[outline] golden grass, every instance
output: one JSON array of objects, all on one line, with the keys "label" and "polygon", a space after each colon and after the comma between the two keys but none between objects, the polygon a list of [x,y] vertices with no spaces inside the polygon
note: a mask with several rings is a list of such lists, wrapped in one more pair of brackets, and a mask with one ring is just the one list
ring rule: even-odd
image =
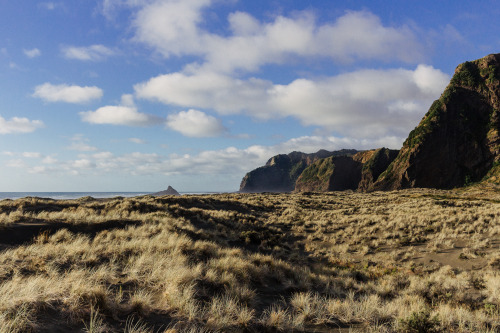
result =
[{"label": "golden grass", "polygon": [[459,332],[500,332],[500,193],[493,189],[470,188],[452,191],[422,190],[364,193],[343,192],[291,194],[230,194],[172,197],[145,197],[96,200],[89,198],[63,201],[35,198],[0,201],[0,332],[32,332],[57,330],[99,332],[267,332],[282,331],[311,332],[316,330],[338,332],[339,328],[375,332],[416,332],[424,326],[428,331]]}]

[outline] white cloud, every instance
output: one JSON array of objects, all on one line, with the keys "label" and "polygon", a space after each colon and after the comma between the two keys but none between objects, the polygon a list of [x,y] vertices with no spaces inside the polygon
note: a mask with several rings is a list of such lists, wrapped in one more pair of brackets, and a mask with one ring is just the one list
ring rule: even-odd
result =
[{"label": "white cloud", "polygon": [[[262,80],[253,78],[248,80],[235,79],[230,76],[211,72],[201,72],[196,74],[190,75],[182,73],[174,73],[162,75],[152,78],[147,82],[135,85],[134,88],[138,97],[159,101],[168,104],[177,105],[186,107],[211,108],[222,114],[229,114],[241,112],[244,109],[259,112],[263,105],[262,97],[266,96],[266,91],[272,88],[273,84],[269,81]],[[267,114],[267,109],[262,111]]]},{"label": "white cloud", "polygon": [[224,134],[227,130],[222,124],[222,122],[214,117],[197,110],[191,109],[187,111],[182,111],[176,114],[172,114],[167,117],[166,125],[171,129],[179,132],[188,137],[212,137]]},{"label": "white cloud", "polygon": [[29,133],[34,131],[38,128],[44,127],[44,123],[39,120],[30,120],[24,117],[20,118],[21,117],[14,117],[8,120],[0,116],[0,134],[24,133]]},{"label": "white cloud", "polygon": [[113,106],[103,106],[94,111],[79,112],[82,121],[94,124],[107,124],[116,125],[139,126],[147,126],[156,124],[162,121],[158,117],[138,112],[137,108],[134,103],[132,95],[127,94],[122,96],[121,103],[123,105]]},{"label": "white cloud", "polygon": [[37,57],[41,55],[41,51],[37,48],[34,48],[30,50],[23,50],[24,54],[29,58],[33,58]]},{"label": "white cloud", "polygon": [[37,97],[49,102],[85,103],[96,99],[100,99],[103,95],[103,90],[95,86],[82,86],[62,84],[58,85],[54,85],[48,82],[41,85],[36,86],[32,96]]},{"label": "white cloud", "polygon": [[414,70],[399,69],[377,70],[362,70],[319,79],[297,79],[285,85],[276,85],[269,81],[252,78],[246,80],[236,79],[227,75],[203,72],[196,74],[173,73],[155,77],[134,87],[138,97],[159,101],[171,105],[215,110],[221,114],[245,113],[253,117],[264,119],[293,116],[304,124],[323,127],[348,136],[361,137],[401,136],[407,134],[426,112],[434,99],[438,98],[448,82],[449,77],[441,71],[425,65],[420,65]]},{"label": "white cloud", "polygon": [[442,92],[444,88],[450,79],[448,75],[439,71],[435,69],[431,66],[423,65],[419,65],[413,73],[413,77],[414,81],[422,92],[430,94],[434,94]]},{"label": "white cloud", "polygon": [[62,52],[64,57],[70,59],[74,59],[84,61],[100,61],[106,58],[115,54],[115,51],[103,45],[96,44],[86,47],[66,46],[62,47]]},{"label": "white cloud", "polygon": [[291,57],[324,57],[343,62],[359,59],[375,59],[385,61],[395,60],[412,63],[422,60],[424,47],[417,39],[414,32],[408,26],[396,27],[384,26],[377,16],[367,11],[347,12],[335,21],[322,24],[317,23],[314,16],[309,12],[297,13],[293,17],[277,16],[270,22],[261,22],[247,13],[237,12],[230,14],[228,18],[230,35],[219,35],[206,30],[201,26],[204,21],[203,10],[214,2],[209,0],[173,0],[144,2],[140,8],[133,23],[136,32],[135,39],[152,47],[166,57],[188,55],[202,56],[205,67],[213,71],[230,72],[236,69],[255,70],[265,64],[282,63]]},{"label": "white cloud", "polygon": [[142,126],[149,125],[151,121],[148,115],[138,112],[136,108],[124,106],[105,106],[99,108],[95,111],[80,112],[80,114],[82,121],[94,124],[128,125],[129,126]]},{"label": "white cloud", "polygon": [[163,119],[155,116],[139,112],[135,105],[133,96],[129,94],[124,94],[121,98],[121,105],[109,105],[101,107],[94,111],[79,112],[82,121],[93,124],[123,125],[130,126],[148,126],[157,124],[163,122]]},{"label": "white cloud", "polygon": [[202,17],[201,10],[210,4],[211,0],[175,0],[173,1],[155,1],[147,3],[141,8],[137,14],[133,24],[136,29],[136,40],[150,45],[157,48],[164,56],[190,54],[200,54],[204,53],[206,35],[198,29],[197,24],[202,23]]},{"label": "white cloud", "polygon": [[[154,153],[146,153],[136,152],[120,155],[116,155],[110,152],[102,152],[80,155],[77,159],[64,162],[59,162],[46,169],[47,172],[66,172],[72,174],[78,174],[83,170],[99,173],[121,173],[129,175],[156,175],[160,174],[169,175],[225,175],[234,179],[241,179],[245,173],[263,164],[272,156],[293,151],[300,151],[308,153],[315,152],[320,149],[337,150],[345,148],[368,149],[383,146],[393,148],[399,148],[404,138],[390,137],[384,137],[374,142],[374,140],[342,138],[330,136],[304,136],[296,138],[271,146],[254,145],[243,149],[232,147],[216,150],[203,151],[197,154],[189,154],[164,156]],[[25,160],[12,160],[13,165],[26,166]]]}]

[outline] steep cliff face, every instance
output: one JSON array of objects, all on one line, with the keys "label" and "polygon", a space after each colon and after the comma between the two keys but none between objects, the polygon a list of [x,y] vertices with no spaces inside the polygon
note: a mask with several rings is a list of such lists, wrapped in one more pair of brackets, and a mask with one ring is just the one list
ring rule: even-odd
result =
[{"label": "steep cliff face", "polygon": [[247,173],[240,184],[240,192],[289,192],[293,190],[297,179],[306,167],[318,160],[332,156],[352,155],[358,152],[355,150],[342,150],[330,152],[325,150],[321,150],[315,153],[308,154],[300,152],[295,152],[285,155],[277,155],[268,160],[265,165]]},{"label": "steep cliff face", "polygon": [[385,148],[381,148],[374,150],[368,151],[363,154],[359,153],[354,156],[354,158],[360,161],[363,165],[361,171],[361,178],[357,188],[361,191],[366,191],[370,190],[375,182],[379,177],[387,168],[394,160],[397,156],[400,150],[393,150]]},{"label": "steep cliff face", "polygon": [[306,168],[299,177],[296,182],[295,191],[301,192],[306,191],[328,191],[352,189],[352,190],[356,189],[361,177],[361,163],[354,160],[352,156],[345,156],[333,157],[322,159],[317,161]]},{"label": "steep cliff face", "polygon": [[450,83],[439,99],[435,101],[417,127],[410,133],[396,159],[383,173],[371,188],[377,190],[387,190],[414,187],[451,188],[465,185],[470,182],[478,181],[491,172],[494,178],[500,158],[500,138],[499,134],[500,124],[500,54],[493,54],[472,62],[466,62],[458,66]]},{"label": "steep cliff face", "polygon": [[364,191],[370,188],[373,183],[394,159],[397,155],[399,151],[384,148],[360,152],[350,156],[345,156],[331,157],[319,160],[313,163],[305,169],[296,181],[295,191],[299,192],[310,191],[318,191],[322,192],[326,191],[349,190],[360,190]]}]

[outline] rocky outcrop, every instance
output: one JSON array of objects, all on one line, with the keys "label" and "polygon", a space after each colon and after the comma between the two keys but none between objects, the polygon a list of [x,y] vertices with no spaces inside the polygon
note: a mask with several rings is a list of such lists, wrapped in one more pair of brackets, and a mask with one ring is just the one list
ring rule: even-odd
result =
[{"label": "rocky outcrop", "polygon": [[440,188],[444,189],[463,186],[487,177],[494,180],[499,176],[500,148],[500,54],[492,54],[478,60],[464,63],[458,66],[452,79],[440,98],[434,102],[417,127],[410,133],[397,157],[382,174],[370,189],[387,190],[416,187]]},{"label": "rocky outcrop", "polygon": [[247,173],[240,184],[240,192],[289,192],[294,190],[296,181],[305,168],[318,160],[332,156],[350,156],[356,154],[357,150],[347,150],[331,151],[321,150],[315,153],[308,154],[300,152],[295,152],[285,155],[277,155],[268,160],[265,165]]},{"label": "rocky outcrop", "polygon": [[364,191],[370,188],[373,183],[394,159],[397,155],[399,151],[384,148],[360,152],[353,155],[345,156],[334,156],[318,160],[306,168],[297,179],[295,187],[295,192],[314,191],[318,192],[347,190],[360,190]]},{"label": "rocky outcrop", "polygon": [[165,190],[151,194],[154,196],[158,196],[171,195],[179,196],[180,194],[180,193],[170,186],[168,186],[167,190]]}]

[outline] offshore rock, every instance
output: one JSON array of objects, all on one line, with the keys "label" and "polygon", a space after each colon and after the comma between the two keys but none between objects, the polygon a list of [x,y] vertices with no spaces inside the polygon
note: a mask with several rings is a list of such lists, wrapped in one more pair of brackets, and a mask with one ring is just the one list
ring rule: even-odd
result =
[{"label": "offshore rock", "polygon": [[168,186],[167,190],[165,190],[151,194],[154,196],[159,196],[170,195],[179,196],[180,194],[180,193],[170,186]]}]

